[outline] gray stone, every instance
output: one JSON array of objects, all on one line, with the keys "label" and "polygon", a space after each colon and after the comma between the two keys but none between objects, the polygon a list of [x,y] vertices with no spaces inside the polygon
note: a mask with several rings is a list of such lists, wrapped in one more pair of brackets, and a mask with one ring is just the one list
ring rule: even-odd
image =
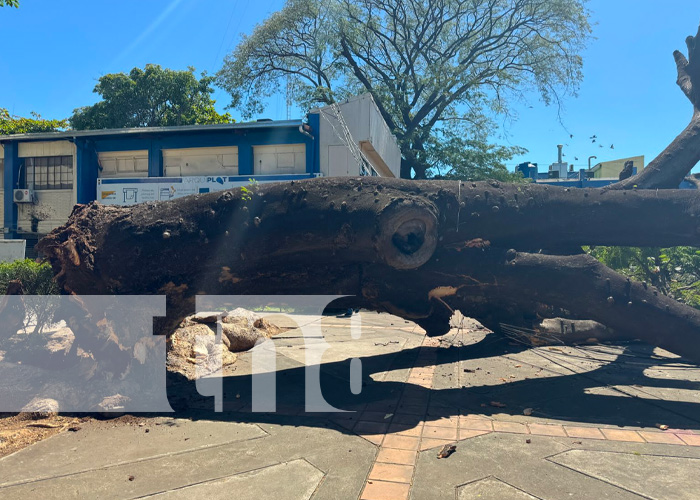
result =
[{"label": "gray stone", "polygon": [[126,404],[130,401],[129,397],[120,394],[116,394],[111,396],[106,397],[91,410],[96,411],[102,418],[116,418],[123,415]]},{"label": "gray stone", "polygon": [[57,415],[60,408],[57,400],[48,398],[35,398],[22,408],[22,412],[28,413],[31,418],[42,419]]}]

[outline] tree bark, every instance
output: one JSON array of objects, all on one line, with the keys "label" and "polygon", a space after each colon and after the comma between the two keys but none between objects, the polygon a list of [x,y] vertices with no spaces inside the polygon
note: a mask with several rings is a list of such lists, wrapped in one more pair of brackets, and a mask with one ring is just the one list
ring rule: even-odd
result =
[{"label": "tree bark", "polygon": [[700,102],[700,26],[696,35],[687,37],[686,42],[688,53],[687,59],[679,50],[673,53],[677,69],[677,84],[693,106],[693,115],[689,124],[668,147],[641,172],[635,176],[605,188],[610,190],[631,189],[677,189],[685,177],[700,160]]},{"label": "tree bark", "polygon": [[630,189],[677,189],[690,170],[700,161],[700,142],[696,139],[700,134],[700,111],[695,110],[692,118],[689,124],[668,147],[641,172],[636,175],[608,187],[609,190]]},{"label": "tree bark", "polygon": [[[161,325],[167,332],[192,311],[196,294],[351,294],[366,308],[389,311],[417,322],[432,334],[445,333],[454,308],[496,327],[507,318],[523,323],[524,312],[549,307],[552,314],[596,320],[626,335],[638,329],[673,332],[674,338],[695,338],[692,332],[700,332],[699,312],[629,282],[586,255],[559,256],[518,253],[510,247],[532,251],[564,244],[700,245],[700,193],[694,191],[636,192],[562,189],[545,186],[447,181],[422,182],[368,178],[322,179],[259,186],[251,197],[237,190],[189,197],[166,203],[147,203],[124,209],[94,204],[76,207],[68,223],[41,241],[38,248],[52,261],[59,285],[70,294],[164,294],[168,297],[169,319]],[[679,350],[683,344],[659,336],[648,339]],[[696,348],[675,351],[695,357]]]},{"label": "tree bark", "polygon": [[694,185],[697,189],[700,189],[700,174],[696,174],[694,175],[689,176],[684,179]]},{"label": "tree bark", "polygon": [[[252,194],[234,190],[124,208],[92,204],[75,208],[67,224],[48,235],[37,246],[50,260],[64,293],[88,295],[121,294],[162,294],[167,296],[168,315],[156,332],[169,334],[183,317],[193,312],[196,295],[326,294],[354,296],[340,301],[392,313],[417,322],[431,335],[446,333],[454,309],[476,318],[492,329],[505,331],[532,330],[545,318],[592,319],[613,330],[616,338],[639,338],[700,362],[700,312],[670,299],[646,284],[633,282],[579,251],[580,245],[643,246],[700,246],[700,192],[674,190],[700,159],[700,32],[687,40],[688,58],[675,51],[679,86],[694,106],[693,120],[683,133],[641,173],[606,189],[572,189],[530,184],[501,184],[497,182],[415,181],[369,178],[320,179],[258,186]],[[85,335],[115,340],[90,322],[81,328]],[[402,160],[402,174],[412,167],[410,160]],[[121,353],[118,341],[105,344]],[[96,319],[100,312],[87,312]]]}]

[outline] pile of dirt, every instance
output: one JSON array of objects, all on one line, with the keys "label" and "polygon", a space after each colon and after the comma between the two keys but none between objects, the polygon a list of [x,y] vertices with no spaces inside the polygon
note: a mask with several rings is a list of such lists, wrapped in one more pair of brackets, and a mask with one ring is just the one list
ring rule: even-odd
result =
[{"label": "pile of dirt", "polygon": [[8,455],[65,430],[78,431],[80,423],[90,419],[58,415],[54,413],[50,413],[43,417],[30,412],[15,414],[0,414],[0,458]]},{"label": "pile of dirt", "polygon": [[[253,312],[241,308],[225,313],[200,313],[186,318],[178,330],[169,338],[167,358],[167,370],[181,374],[190,380],[216,372],[220,360],[222,368],[230,367],[237,359],[237,353],[251,349],[259,341],[267,339],[285,330],[269,322]],[[35,398],[26,405],[21,413],[0,413],[0,457],[8,455],[63,431],[80,431],[80,423],[93,419],[85,416],[77,417],[60,414],[62,395],[68,399],[72,390],[71,385],[65,388],[66,395],[61,393],[61,384],[56,383],[49,397]],[[63,326],[55,330],[42,333],[21,332],[4,342],[3,348],[0,352],[0,362],[16,368],[29,367],[27,363],[44,368],[58,370],[62,373],[73,372],[82,379],[90,379],[96,368],[96,361],[78,349],[78,355],[68,356],[74,341],[73,331]],[[116,424],[125,419],[136,418],[118,411],[128,397],[116,394],[91,408],[94,416],[108,418]],[[146,360],[147,348],[138,343],[133,349],[134,362],[130,369],[135,370]],[[221,342],[216,342],[216,332],[220,327],[222,335]],[[95,381],[98,386],[103,381]]]},{"label": "pile of dirt", "polygon": [[[251,349],[259,342],[281,333],[283,329],[271,323],[254,312],[240,308],[227,312],[204,312],[187,317],[169,339],[167,358],[167,369],[171,372],[178,373],[191,380],[214,373],[220,367],[224,369],[236,362],[237,353]],[[217,342],[216,335],[219,328],[221,332],[221,342]]]}]

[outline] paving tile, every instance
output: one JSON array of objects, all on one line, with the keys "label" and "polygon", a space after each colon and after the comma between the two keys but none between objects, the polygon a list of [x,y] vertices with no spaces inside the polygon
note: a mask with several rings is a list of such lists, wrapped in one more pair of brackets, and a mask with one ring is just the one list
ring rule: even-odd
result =
[{"label": "paving tile", "polygon": [[360,437],[378,446],[382,445],[383,440],[385,439],[385,435],[383,434],[360,434]]},{"label": "paving tile", "polygon": [[492,421],[487,419],[467,417],[459,417],[459,425],[461,429],[484,430],[490,431],[494,429],[493,428]]},{"label": "paving tile", "polygon": [[670,433],[647,431],[639,431],[640,436],[646,441],[650,443],[666,444],[683,445],[684,443],[681,439],[674,434]]},{"label": "paving tile", "polygon": [[397,409],[397,414],[404,414],[423,416],[426,412],[426,406],[418,406],[400,405]]},{"label": "paving tile", "polygon": [[430,416],[436,418],[448,418],[457,421],[459,420],[459,412],[457,408],[446,406],[429,406],[427,414]]},{"label": "paving tile", "polygon": [[536,435],[545,436],[568,437],[562,425],[544,424],[540,424],[532,423],[528,425],[531,434]]},{"label": "paving tile", "polygon": [[402,397],[400,401],[400,405],[417,406],[427,406],[429,398],[427,395],[424,397],[417,396],[411,397]]},{"label": "paving tile", "polygon": [[700,446],[700,435],[690,434],[676,434],[677,438],[678,437],[682,440],[688,445],[693,446]]},{"label": "paving tile", "polygon": [[528,434],[529,430],[525,424],[514,422],[494,421],[493,424],[494,431],[501,432],[513,433],[522,434]]},{"label": "paving tile", "polygon": [[396,434],[410,436],[420,436],[423,426],[421,421],[418,425],[402,424],[391,424],[387,432],[391,434]]},{"label": "paving tile", "polygon": [[412,377],[413,376],[432,376],[434,373],[434,371],[428,368],[414,368],[411,372]]},{"label": "paving tile", "polygon": [[352,417],[348,418],[335,418],[331,420],[333,423],[346,429],[352,429],[358,422],[356,418]]},{"label": "paving tile", "polygon": [[605,439],[602,433],[597,428],[589,427],[563,426],[568,436],[572,438],[593,439]]},{"label": "paving tile", "polygon": [[438,418],[430,419],[431,418],[426,419],[426,425],[437,427],[444,427],[457,428],[459,420],[458,417],[442,417]]},{"label": "paving tile", "polygon": [[419,438],[415,437],[408,436],[392,435],[387,435],[382,445],[387,448],[392,448],[408,450],[417,450],[419,445]]},{"label": "paving tile", "polygon": [[456,440],[458,436],[458,432],[456,428],[444,427],[434,427],[426,425],[423,429],[422,435],[424,439],[427,438],[443,439],[452,440]]},{"label": "paving tile", "polygon": [[420,451],[424,451],[430,449],[443,446],[447,444],[454,444],[456,440],[439,439],[423,438],[420,445]]},{"label": "paving tile", "polygon": [[437,408],[450,408],[451,414],[458,415],[460,410],[454,406],[454,402],[447,399],[438,395],[431,398],[430,401],[430,409]]},{"label": "paving tile", "polygon": [[600,430],[608,440],[618,441],[633,442],[645,442],[643,438],[636,432],[631,430],[601,428]]},{"label": "paving tile", "polygon": [[422,389],[409,386],[405,388],[403,392],[402,399],[409,399],[413,398],[420,399],[420,404],[424,404],[424,400],[430,399],[429,398],[428,392]]},{"label": "paving tile", "polygon": [[400,483],[396,483],[380,481],[368,481],[362,493],[361,500],[404,500],[408,499],[410,488],[410,484]]},{"label": "paving tile", "polygon": [[358,434],[383,434],[387,432],[389,425],[376,422],[359,421],[352,430]]},{"label": "paving tile", "polygon": [[407,424],[415,426],[422,424],[422,415],[404,414],[396,414],[392,420],[392,424]]},{"label": "paving tile", "polygon": [[384,414],[388,413],[392,413],[395,409],[397,405],[397,402],[376,402],[367,404],[366,411],[371,412],[380,412]]},{"label": "paving tile", "polygon": [[480,436],[491,433],[491,431],[482,430],[460,429],[459,432],[459,439],[462,440]]},{"label": "paving tile", "polygon": [[383,423],[389,423],[391,417],[387,418],[385,417],[391,414],[391,412],[380,412],[366,411],[362,413],[362,414],[359,420],[363,421],[367,421]]},{"label": "paving tile", "polygon": [[410,465],[389,464],[383,463],[376,463],[372,469],[369,476],[369,480],[377,480],[404,483],[410,483],[413,475],[414,467]]},{"label": "paving tile", "polygon": [[382,447],[379,452],[375,462],[382,463],[389,463],[405,465],[414,465],[416,461],[416,451],[393,449]]}]

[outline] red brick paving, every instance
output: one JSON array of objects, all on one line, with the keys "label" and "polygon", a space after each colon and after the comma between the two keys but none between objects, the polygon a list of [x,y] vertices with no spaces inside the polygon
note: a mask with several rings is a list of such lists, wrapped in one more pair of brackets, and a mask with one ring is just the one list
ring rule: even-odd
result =
[{"label": "red brick paving", "polygon": [[629,429],[588,427],[571,425],[514,422],[493,420],[480,415],[460,415],[457,409],[431,404],[426,389],[432,388],[435,354],[426,350],[440,345],[438,340],[425,337],[415,366],[409,374],[408,383],[414,385],[405,389],[403,397],[397,402],[382,402],[369,404],[357,420],[341,416],[333,421],[344,427],[353,428],[354,432],[379,446],[378,454],[362,493],[361,500],[408,500],[418,452],[440,447],[445,445],[495,432],[526,434],[541,436],[648,443],[700,446],[700,435],[687,431],[676,430],[672,432],[652,431],[637,431]]}]

